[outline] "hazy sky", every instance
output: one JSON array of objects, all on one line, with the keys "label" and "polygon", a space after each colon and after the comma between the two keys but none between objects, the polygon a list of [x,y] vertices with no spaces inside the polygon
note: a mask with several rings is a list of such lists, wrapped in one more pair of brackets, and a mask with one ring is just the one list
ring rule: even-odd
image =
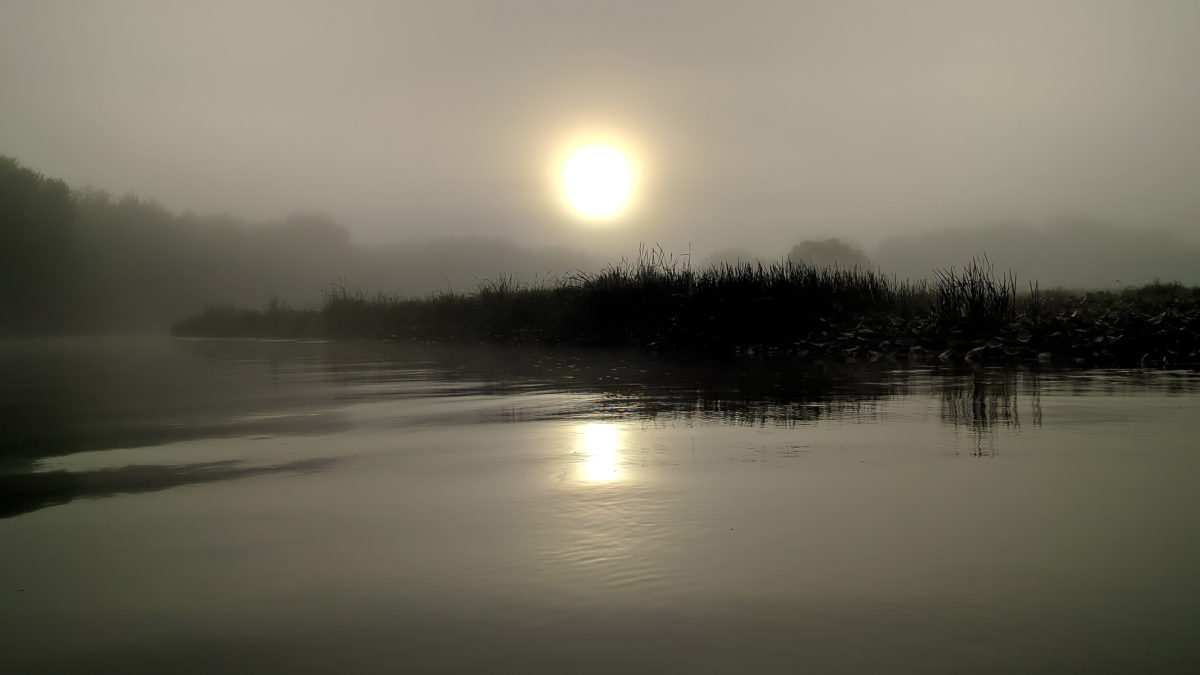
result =
[{"label": "hazy sky", "polygon": [[[607,1],[347,2],[0,0],[0,152],[67,181],[154,198],[170,208],[272,219],[298,209],[331,214],[366,242],[478,233],[624,254],[643,240],[676,250],[739,246],[770,255],[810,236],[844,235],[867,244],[896,231],[1005,220],[1039,221],[1063,214],[1088,214],[1123,224],[1200,231],[1200,2],[1065,0],[814,2]],[[605,134],[637,151],[643,176],[634,207],[624,220],[607,227],[580,224],[550,190],[551,162],[564,145],[585,132]]]}]

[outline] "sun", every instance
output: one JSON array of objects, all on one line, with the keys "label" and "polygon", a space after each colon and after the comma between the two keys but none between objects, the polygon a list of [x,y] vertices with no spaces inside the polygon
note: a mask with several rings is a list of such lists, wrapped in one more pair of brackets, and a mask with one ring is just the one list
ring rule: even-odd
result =
[{"label": "sun", "polygon": [[583,216],[592,219],[606,219],[619,214],[628,201],[632,183],[632,171],[629,163],[619,151],[607,145],[589,145],[573,152],[563,166],[561,177],[565,197],[570,206]]}]

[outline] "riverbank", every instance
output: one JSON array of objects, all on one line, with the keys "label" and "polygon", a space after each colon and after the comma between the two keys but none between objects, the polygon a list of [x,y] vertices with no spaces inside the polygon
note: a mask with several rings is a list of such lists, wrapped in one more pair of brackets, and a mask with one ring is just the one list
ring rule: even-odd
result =
[{"label": "riverbank", "polygon": [[214,306],[171,327],[173,335],[218,337],[386,339],[407,341],[635,347],[658,351],[682,351],[726,355],[773,355],[812,361],[974,362],[1035,361],[1091,366],[1152,367],[1196,367],[1200,361],[1200,288],[1159,282],[1138,287],[1102,292],[1040,291],[1035,283],[1019,293],[1014,277],[996,274],[984,261],[941,272],[926,282],[897,281],[873,271],[818,268],[790,262],[772,265],[728,265],[696,271],[656,251],[634,262],[615,265],[596,275],[577,275],[550,285],[524,285],[508,279],[483,283],[472,293],[447,292],[423,298],[363,294],[336,287],[317,305],[298,309],[276,302],[261,310]]}]

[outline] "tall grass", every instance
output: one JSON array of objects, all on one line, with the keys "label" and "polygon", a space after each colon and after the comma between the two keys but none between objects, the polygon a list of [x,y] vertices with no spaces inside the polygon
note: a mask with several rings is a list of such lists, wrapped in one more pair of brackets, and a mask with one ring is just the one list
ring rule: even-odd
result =
[{"label": "tall grass", "polygon": [[[421,298],[366,294],[337,284],[326,293],[321,305],[297,310],[275,302],[261,312],[214,307],[173,327],[176,334],[367,338],[430,341],[596,345],[727,353],[785,353],[811,358],[845,360],[913,357],[922,354],[973,360],[1044,357],[1047,350],[1099,362],[1163,361],[1194,353],[1195,334],[1186,328],[1200,309],[1200,291],[1168,283],[1123,292],[1082,296],[1042,292],[1034,282],[1027,294],[1019,294],[1013,274],[997,274],[986,258],[972,260],[964,268],[941,270],[930,281],[904,282],[870,269],[817,267],[801,262],[723,264],[696,270],[687,256],[675,256],[653,247],[592,274],[578,272],[549,281],[526,283],[509,276],[481,282],[472,292],[444,292]],[[1162,342],[1163,330],[1179,337],[1160,354],[1156,347],[1122,342],[1126,333]],[[1181,310],[1156,316],[1148,310],[1168,301]]]},{"label": "tall grass", "polygon": [[935,314],[945,320],[984,324],[1009,318],[1016,302],[1013,284],[1000,284],[973,265],[963,276],[947,271],[931,291],[925,282],[912,283],[889,278],[874,270],[817,267],[801,262],[723,264],[696,270],[687,256],[674,256],[660,248],[643,248],[634,261],[624,259],[593,274],[578,272],[548,282],[529,284],[504,276],[480,283],[473,292],[444,292],[421,298],[366,294],[338,284],[325,293],[321,307],[297,310],[274,303],[261,313],[218,306],[175,326],[175,333],[278,335],[289,331],[335,337],[379,337],[403,339],[566,343],[608,345],[638,344],[670,348],[720,349],[735,346],[783,343],[829,332],[842,324],[928,315],[932,302]]},{"label": "tall grass", "polygon": [[[973,334],[992,331],[1015,320],[1017,316],[1016,278],[1012,273],[997,276],[991,263],[985,257],[972,259],[961,271],[950,268],[935,272],[935,280],[933,296],[933,312],[943,327],[957,329]],[[1036,297],[1029,305],[1036,311]]]}]

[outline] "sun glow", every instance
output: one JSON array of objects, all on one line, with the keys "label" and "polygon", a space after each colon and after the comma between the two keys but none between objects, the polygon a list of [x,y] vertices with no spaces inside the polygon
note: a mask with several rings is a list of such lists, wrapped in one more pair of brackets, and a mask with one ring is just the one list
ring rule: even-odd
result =
[{"label": "sun glow", "polygon": [[563,166],[561,177],[565,199],[576,211],[585,217],[593,219],[605,219],[617,215],[626,204],[632,185],[632,171],[629,162],[620,152],[608,145],[589,145],[573,152]]},{"label": "sun glow", "polygon": [[620,450],[622,445],[621,432],[618,426],[606,423],[593,423],[583,425],[578,428],[577,450],[582,456],[581,476],[585,482],[603,483],[615,481],[619,475]]}]

